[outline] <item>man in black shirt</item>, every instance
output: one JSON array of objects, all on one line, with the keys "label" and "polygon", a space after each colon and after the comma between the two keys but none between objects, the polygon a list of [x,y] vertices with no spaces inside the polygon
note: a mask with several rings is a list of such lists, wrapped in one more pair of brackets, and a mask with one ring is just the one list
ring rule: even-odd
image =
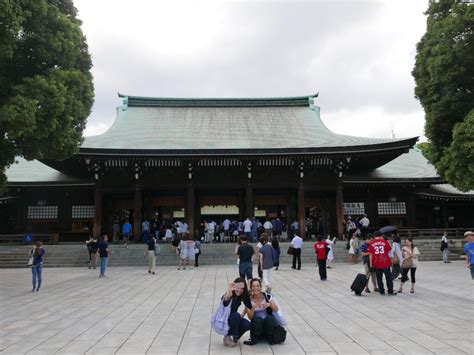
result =
[{"label": "man in black shirt", "polygon": [[254,253],[254,248],[247,243],[247,237],[242,235],[241,240],[241,246],[238,247],[237,254],[239,257],[239,273],[241,278],[245,279],[246,276],[249,282],[253,277],[252,276],[253,267],[252,262],[252,257]]}]

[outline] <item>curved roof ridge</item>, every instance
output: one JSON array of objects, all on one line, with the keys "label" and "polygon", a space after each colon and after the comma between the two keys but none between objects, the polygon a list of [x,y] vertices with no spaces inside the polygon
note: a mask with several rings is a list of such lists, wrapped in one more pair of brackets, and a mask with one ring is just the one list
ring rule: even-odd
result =
[{"label": "curved roof ridge", "polygon": [[254,98],[246,97],[232,98],[228,97],[200,98],[170,97],[158,97],[136,96],[126,95],[119,92],[118,96],[124,99],[124,106],[147,107],[261,107],[284,106],[310,106],[310,100],[318,97],[319,93],[304,96],[284,97],[264,97]]}]

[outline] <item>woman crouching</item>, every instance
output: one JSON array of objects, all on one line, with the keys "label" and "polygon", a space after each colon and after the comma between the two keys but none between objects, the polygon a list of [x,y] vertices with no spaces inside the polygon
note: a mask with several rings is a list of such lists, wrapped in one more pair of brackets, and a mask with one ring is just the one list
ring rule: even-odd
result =
[{"label": "woman crouching", "polygon": [[[230,304],[231,311],[228,320],[229,329],[228,333],[224,338],[224,346],[233,347],[237,346],[238,342],[242,335],[250,329],[251,325],[250,321],[244,318],[245,314],[250,318],[250,310],[252,306],[250,302],[249,294],[245,280],[242,278],[236,278],[234,282],[230,283],[227,291],[223,297],[223,304],[226,308]],[[243,302],[245,308],[242,314],[237,311]]]},{"label": "woman crouching", "polygon": [[256,345],[262,338],[268,340],[269,344],[273,345],[273,333],[275,329],[276,322],[272,314],[274,312],[278,312],[278,307],[274,301],[265,293],[262,292],[262,287],[261,280],[255,278],[250,281],[251,293],[250,299],[251,305],[248,310],[248,316],[251,321],[250,333],[251,339],[243,343],[247,345]]}]

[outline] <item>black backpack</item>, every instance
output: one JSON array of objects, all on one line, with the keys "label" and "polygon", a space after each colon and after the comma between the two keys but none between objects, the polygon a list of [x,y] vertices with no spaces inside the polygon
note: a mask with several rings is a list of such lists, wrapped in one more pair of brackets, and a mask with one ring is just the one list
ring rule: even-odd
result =
[{"label": "black backpack", "polygon": [[287,333],[285,329],[281,326],[280,325],[276,325],[273,332],[273,336],[272,343],[275,344],[280,344],[284,342],[285,342]]}]

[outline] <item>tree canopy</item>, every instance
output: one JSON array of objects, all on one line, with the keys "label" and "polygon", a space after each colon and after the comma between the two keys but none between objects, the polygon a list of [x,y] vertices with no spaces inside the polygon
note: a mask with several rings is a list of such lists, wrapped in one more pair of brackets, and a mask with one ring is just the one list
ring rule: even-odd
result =
[{"label": "tree canopy", "polygon": [[64,159],[77,152],[82,141],[86,120],[91,111],[94,97],[91,69],[92,64],[85,37],[80,28],[81,24],[72,0],[5,0],[0,2],[0,137],[0,191],[5,185],[5,169],[14,162],[15,156],[22,156],[28,159]]},{"label": "tree canopy", "polygon": [[430,1],[427,13],[427,30],[417,46],[416,64],[412,73],[416,81],[415,95],[419,100],[425,112],[426,121],[425,126],[425,133],[430,142],[424,151],[426,156],[436,167],[439,173],[449,182],[464,191],[474,188],[474,167],[472,137],[466,136],[468,132],[472,133],[473,127],[472,111],[474,107],[474,5],[461,0]]}]

